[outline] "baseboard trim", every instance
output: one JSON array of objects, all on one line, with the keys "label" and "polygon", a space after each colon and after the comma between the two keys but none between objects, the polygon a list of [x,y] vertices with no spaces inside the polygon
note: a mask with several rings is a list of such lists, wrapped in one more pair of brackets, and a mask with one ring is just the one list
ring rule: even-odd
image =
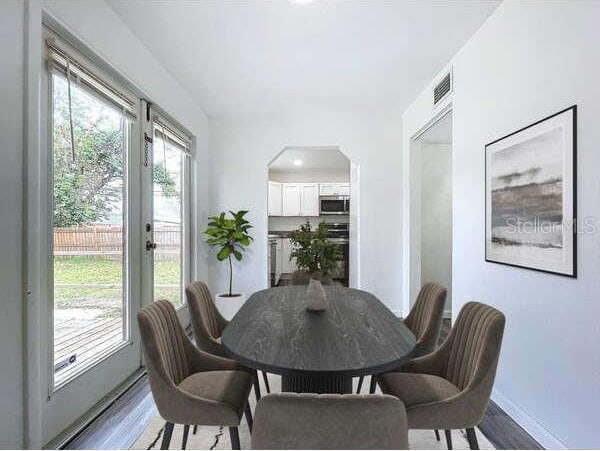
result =
[{"label": "baseboard trim", "polygon": [[493,389],[491,399],[542,446],[546,449],[567,449],[569,448],[543,426],[530,416],[517,405],[496,389]]}]

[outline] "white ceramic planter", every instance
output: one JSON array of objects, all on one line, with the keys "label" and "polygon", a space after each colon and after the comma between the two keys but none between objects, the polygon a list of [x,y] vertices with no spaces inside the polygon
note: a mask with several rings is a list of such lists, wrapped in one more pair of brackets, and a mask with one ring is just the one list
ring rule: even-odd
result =
[{"label": "white ceramic planter", "polygon": [[225,297],[227,293],[216,294],[215,303],[219,311],[224,318],[230,321],[244,303],[246,298],[244,294],[234,297]]}]

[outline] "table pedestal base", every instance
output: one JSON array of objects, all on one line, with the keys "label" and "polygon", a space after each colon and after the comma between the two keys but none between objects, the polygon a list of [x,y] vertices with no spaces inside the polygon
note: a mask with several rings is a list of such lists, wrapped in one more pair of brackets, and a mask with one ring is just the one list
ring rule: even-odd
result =
[{"label": "table pedestal base", "polygon": [[288,375],[282,375],[282,391],[286,392],[309,393],[315,393],[322,394],[326,393],[337,394],[343,394],[352,393],[352,376],[336,375],[311,376],[300,374],[290,374]]}]

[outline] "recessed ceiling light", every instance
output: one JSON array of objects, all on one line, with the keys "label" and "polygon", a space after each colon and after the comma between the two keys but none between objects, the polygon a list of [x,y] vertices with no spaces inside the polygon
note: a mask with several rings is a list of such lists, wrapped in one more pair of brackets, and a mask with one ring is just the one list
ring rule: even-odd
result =
[{"label": "recessed ceiling light", "polygon": [[297,166],[301,166],[303,163],[304,162],[300,159],[295,159],[293,162],[294,165]]}]

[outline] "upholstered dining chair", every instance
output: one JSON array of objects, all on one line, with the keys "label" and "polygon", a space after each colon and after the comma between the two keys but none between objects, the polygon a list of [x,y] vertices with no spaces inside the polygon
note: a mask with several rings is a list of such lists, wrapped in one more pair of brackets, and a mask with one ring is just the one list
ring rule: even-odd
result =
[{"label": "upholstered dining chair", "polygon": [[250,428],[252,428],[252,416],[248,402],[248,398],[252,385],[252,374],[237,362],[207,353],[199,349],[189,340],[180,324],[174,308],[169,301],[162,300],[153,303],[141,309],[137,316],[151,389],[159,413],[166,422],[164,429],[161,449],[168,449],[175,424],[184,424],[184,430],[182,448],[185,448],[190,425],[209,425],[228,426],[233,449],[240,449],[238,427],[244,412]]},{"label": "upholstered dining chair", "polygon": [[379,376],[378,383],[383,393],[395,396],[402,400],[406,406],[409,429],[445,429],[448,449],[452,449],[450,429],[466,429],[468,441],[471,449],[478,449],[475,427],[480,423],[486,409],[492,389],[499,358],[505,322],[504,314],[492,307],[478,302],[468,302],[460,311],[455,325],[447,338],[437,350],[430,354],[410,361],[397,372],[386,373]]},{"label": "upholstered dining chair", "polygon": [[[415,302],[408,316],[405,318],[404,323],[415,336],[417,341],[414,357],[419,357],[433,352],[436,348],[439,337],[447,292],[446,287],[434,282],[427,282],[422,286]],[[374,393],[376,386],[376,376],[371,376],[370,393]],[[363,376],[359,380],[357,393],[360,393],[364,378]]]},{"label": "upholstered dining chair", "polygon": [[[224,329],[228,322],[219,312],[213,300],[213,298],[207,285],[200,281],[195,281],[188,285],[185,290],[188,309],[195,341],[197,346],[201,349],[212,354],[224,357],[226,356],[221,342],[221,337]],[[257,372],[253,370],[254,376],[254,380],[255,394],[257,401],[261,398]],[[264,382],[267,393],[270,393],[270,389],[267,374],[262,372]]]},{"label": "upholstered dining chair", "polygon": [[255,420],[251,440],[251,449],[408,449],[408,436],[405,406],[397,398],[385,395],[348,395],[283,393],[268,395],[262,398],[255,409]]}]

